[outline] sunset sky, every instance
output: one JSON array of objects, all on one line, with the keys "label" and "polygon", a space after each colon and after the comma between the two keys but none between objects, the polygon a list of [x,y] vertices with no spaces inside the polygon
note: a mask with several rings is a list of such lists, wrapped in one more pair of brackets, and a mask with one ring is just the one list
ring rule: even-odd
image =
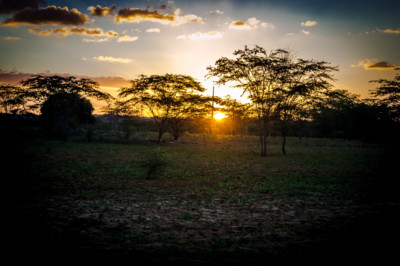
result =
[{"label": "sunset sky", "polygon": [[[246,44],[251,48],[258,45],[269,51],[280,48],[292,50],[299,58],[327,61],[340,69],[335,75],[337,88],[348,90],[364,98],[368,96],[368,90],[375,86],[368,81],[380,78],[392,79],[398,72],[394,68],[400,65],[400,9],[398,0],[363,1],[269,0],[264,1],[258,0],[236,1],[232,0],[196,1],[192,0],[156,1],[127,0],[119,1],[99,1],[3,0],[0,5],[0,82],[9,83],[20,80],[36,73],[66,74],[91,77],[99,82],[104,89],[114,94],[120,86],[128,85],[127,81],[135,78],[140,74],[163,74],[167,73],[191,75],[203,84],[208,90],[207,94],[211,94],[213,83],[204,79],[206,68],[222,56],[233,57],[234,50],[243,49]],[[228,94],[238,98],[241,91],[227,87],[215,87],[215,94],[223,97]]]}]

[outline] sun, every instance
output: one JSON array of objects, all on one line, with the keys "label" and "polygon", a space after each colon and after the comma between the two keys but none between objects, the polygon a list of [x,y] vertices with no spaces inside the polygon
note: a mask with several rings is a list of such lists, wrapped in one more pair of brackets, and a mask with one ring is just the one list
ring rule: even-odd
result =
[{"label": "sun", "polygon": [[214,119],[219,120],[221,120],[226,117],[225,113],[217,112],[219,113],[214,114]]}]

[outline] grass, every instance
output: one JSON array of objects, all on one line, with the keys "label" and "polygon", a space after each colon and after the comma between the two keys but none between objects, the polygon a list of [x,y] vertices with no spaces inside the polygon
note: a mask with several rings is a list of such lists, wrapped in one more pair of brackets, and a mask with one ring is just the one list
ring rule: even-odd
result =
[{"label": "grass", "polygon": [[[124,144],[46,141],[40,140],[27,142],[14,150],[7,165],[12,171],[6,184],[8,192],[8,207],[13,216],[13,227],[18,226],[26,239],[42,238],[45,246],[59,251],[68,249],[83,255],[93,250],[96,255],[112,252],[132,258],[154,261],[158,258],[200,262],[210,261],[224,263],[244,260],[257,261],[262,258],[304,254],[312,250],[327,247],[345,237],[341,233],[361,219],[376,212],[377,208],[388,201],[395,202],[393,180],[382,176],[389,173],[390,161],[395,160],[389,148],[376,144],[366,144],[359,141],[316,139],[288,139],[287,156],[280,154],[280,139],[270,138],[268,147],[269,157],[259,156],[257,138],[250,137],[214,136],[204,141],[202,136],[186,136],[180,143],[148,144]],[[14,231],[9,238],[15,239],[22,236]]]}]

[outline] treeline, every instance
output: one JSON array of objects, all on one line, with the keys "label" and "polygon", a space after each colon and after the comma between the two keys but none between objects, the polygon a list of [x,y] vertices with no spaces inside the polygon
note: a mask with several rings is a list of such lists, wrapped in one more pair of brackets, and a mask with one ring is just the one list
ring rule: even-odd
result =
[{"label": "treeline", "polygon": [[[95,133],[101,128],[125,139],[134,138],[138,131],[150,131],[155,132],[154,140],[160,144],[166,131],[176,140],[186,133],[252,135],[259,135],[261,156],[267,156],[267,138],[278,136],[282,137],[282,153],[285,154],[286,136],[361,139],[371,141],[392,140],[399,136],[400,112],[400,74],[392,80],[375,80],[376,88],[371,91],[369,99],[362,99],[344,90],[335,89],[331,84],[333,73],[339,69],[323,61],[297,59],[290,52],[280,49],[269,52],[258,46],[250,50],[246,45],[245,49],[235,51],[232,59],[222,57],[215,62],[215,66],[209,66],[206,78],[216,78],[215,84],[228,84],[241,89],[251,101],[245,104],[228,96],[223,98],[203,95],[205,88],[197,81],[190,76],[169,74],[161,75],[142,75],[131,81],[131,86],[120,88],[118,98],[100,91],[98,84],[89,79],[77,79],[72,76],[45,76],[37,75],[20,82],[21,86],[0,85],[0,103],[3,132],[13,132],[7,135],[17,136],[29,129],[36,128],[29,136],[41,135],[66,139],[74,132],[84,129],[88,141],[96,139]],[[92,103],[88,100],[93,98],[104,101],[103,117],[94,119]],[[211,118],[215,112],[222,112],[227,116],[219,122]]]}]

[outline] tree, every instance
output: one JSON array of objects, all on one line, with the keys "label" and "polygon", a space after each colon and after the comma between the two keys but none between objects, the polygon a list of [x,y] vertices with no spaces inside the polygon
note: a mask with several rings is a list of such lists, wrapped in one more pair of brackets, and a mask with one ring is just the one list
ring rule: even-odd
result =
[{"label": "tree", "polygon": [[251,104],[247,103],[242,103],[230,97],[230,95],[225,96],[225,97],[220,104],[225,107],[221,110],[223,110],[228,118],[229,119],[231,119],[233,129],[232,132],[239,132],[241,136],[245,133],[246,124],[249,117],[253,112],[253,110]]},{"label": "tree", "polygon": [[8,85],[4,84],[0,84],[0,104],[1,112],[4,113],[10,113],[14,112],[19,113],[24,112],[25,101],[24,100],[21,96],[23,93],[23,89],[17,86]]},{"label": "tree", "polygon": [[43,104],[41,108],[41,119],[45,130],[49,135],[54,136],[61,137],[66,141],[69,130],[75,128],[80,125],[95,122],[92,113],[94,109],[89,100],[86,99],[76,93],[64,93],[57,93],[49,96],[48,98]]},{"label": "tree", "polygon": [[158,134],[157,143],[160,143],[163,133],[167,130],[168,120],[172,125],[175,120],[178,129],[176,137],[178,137],[181,126],[179,123],[183,122],[189,115],[201,110],[199,103],[204,100],[197,94],[206,90],[201,85],[190,76],[182,75],[164,74],[166,75],[150,75],[152,76],[141,75],[136,79],[131,81],[131,87],[121,88],[119,95],[120,97],[127,98],[126,101],[141,104],[153,118],[153,120],[158,128]]},{"label": "tree", "polygon": [[210,77],[214,76],[220,78],[215,82],[218,84],[225,84],[229,82],[234,82],[235,86],[243,90],[242,96],[246,93],[252,102],[256,111],[258,119],[258,127],[261,152],[261,156],[267,156],[267,139],[268,131],[267,124],[270,119],[274,105],[273,92],[277,78],[277,70],[276,65],[284,54],[283,50],[278,50],[274,51],[269,54],[261,47],[257,46],[253,49],[249,49],[246,45],[244,50],[236,50],[233,54],[238,57],[235,59],[229,59],[225,57],[218,59],[215,63],[215,67],[211,66],[207,67],[208,73],[205,77]]},{"label": "tree", "polygon": [[386,106],[390,109],[390,113],[394,121],[400,122],[400,76],[398,73],[393,80],[382,79],[369,81],[371,82],[378,83],[380,86],[370,91],[371,95],[376,98],[377,103],[381,105]]},{"label": "tree", "polygon": [[187,122],[192,119],[198,119],[206,116],[210,113],[211,109],[210,102],[215,101],[215,96],[213,99],[212,97],[195,94],[188,94],[186,95],[181,95],[180,104],[175,105],[172,109],[169,117],[167,121],[169,127],[168,128],[173,136],[175,141],[182,136],[186,130]]},{"label": "tree", "polygon": [[327,62],[319,62],[311,60],[305,60],[299,59],[295,62],[290,52],[282,49],[278,49],[268,53],[261,47],[257,46],[253,49],[249,49],[246,45],[244,50],[238,50],[233,53],[238,58],[230,59],[223,57],[217,60],[214,67],[210,66],[206,69],[210,72],[205,76],[210,77],[214,76],[219,78],[216,83],[219,84],[225,84],[228,82],[234,82],[235,86],[243,90],[243,95],[247,93],[249,98],[252,102],[257,114],[261,153],[261,156],[267,156],[267,146],[268,124],[272,117],[277,115],[286,121],[291,111],[294,110],[294,100],[299,95],[304,95],[315,88],[327,87],[326,79],[330,79],[329,71],[336,70],[336,68],[327,66]]},{"label": "tree", "polygon": [[86,78],[77,79],[73,76],[64,76],[54,75],[50,76],[34,75],[30,78],[20,82],[24,89],[18,98],[27,103],[27,108],[33,111],[40,109],[41,105],[52,95],[58,94],[60,93],[77,94],[87,97],[92,97],[101,100],[108,100],[112,98],[110,94],[101,92],[98,87],[98,83]]},{"label": "tree", "polygon": [[107,106],[102,109],[110,119],[113,124],[115,124],[115,130],[119,131],[119,127],[120,121],[125,133],[125,139],[129,139],[131,132],[131,126],[133,123],[135,117],[142,113],[141,108],[139,104],[131,101],[124,101],[121,99],[116,99],[113,101],[109,101]]},{"label": "tree", "polygon": [[282,135],[282,153],[286,156],[286,152],[285,148],[289,122],[295,119],[299,119],[302,113],[312,105],[315,98],[320,95],[324,95],[330,91],[332,85],[328,82],[334,80],[330,73],[332,71],[338,71],[337,67],[329,66],[327,62],[321,61],[299,59],[295,60],[289,53],[278,63],[278,78],[277,87],[275,90],[275,95],[277,107],[275,110],[276,116],[281,123]]}]

